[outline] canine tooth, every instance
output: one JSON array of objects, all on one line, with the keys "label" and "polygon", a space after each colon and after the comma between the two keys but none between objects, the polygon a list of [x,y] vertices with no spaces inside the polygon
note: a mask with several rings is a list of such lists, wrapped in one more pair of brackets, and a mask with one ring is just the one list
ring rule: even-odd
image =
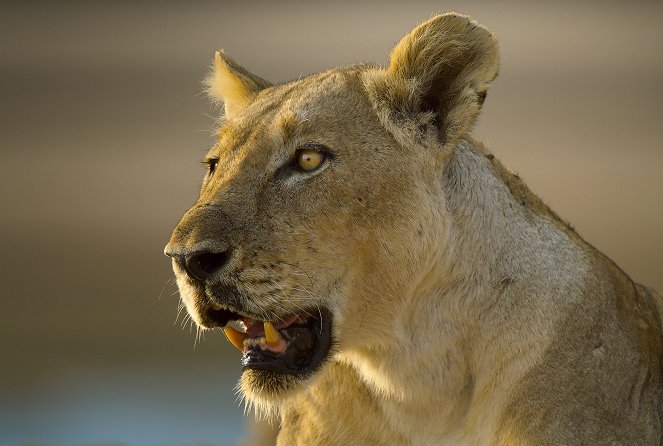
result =
[{"label": "canine tooth", "polygon": [[281,336],[277,329],[269,322],[265,321],[264,324],[264,328],[266,341],[270,346],[274,346],[278,343],[281,338]]},{"label": "canine tooth", "polygon": [[222,306],[219,304],[215,302],[213,302],[212,301],[211,306],[212,309],[217,311],[222,309]]},{"label": "canine tooth", "polygon": [[248,336],[244,333],[240,332],[229,326],[225,326],[223,330],[227,338],[238,350],[243,351],[244,347],[244,342]]}]

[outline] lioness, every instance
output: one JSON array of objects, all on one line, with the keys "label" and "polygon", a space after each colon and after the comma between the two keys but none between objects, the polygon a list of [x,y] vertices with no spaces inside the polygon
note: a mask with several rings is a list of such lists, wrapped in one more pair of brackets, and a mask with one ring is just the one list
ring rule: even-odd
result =
[{"label": "lioness", "polygon": [[194,320],[203,328],[223,328],[230,342],[242,351],[241,389],[249,404],[280,419],[280,445],[662,445],[663,412],[663,300],[652,290],[635,283],[609,259],[589,245],[469,134],[499,66],[497,41],[490,32],[467,17],[452,13],[437,16],[417,27],[394,48],[388,68],[364,65],[335,69],[277,86],[248,72],[223,53],[217,53],[208,90],[226,109],[216,143],[205,158],[208,169],[198,200],[177,225],[165,251],[172,259],[181,297]]}]

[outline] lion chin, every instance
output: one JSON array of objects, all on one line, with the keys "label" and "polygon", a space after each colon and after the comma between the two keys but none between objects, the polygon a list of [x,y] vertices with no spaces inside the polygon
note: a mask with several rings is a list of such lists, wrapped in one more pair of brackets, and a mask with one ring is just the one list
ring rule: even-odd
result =
[{"label": "lion chin", "polygon": [[249,406],[279,419],[279,445],[584,445],[588,444],[663,445],[663,299],[656,292],[632,281],[624,272],[565,223],[470,134],[500,65],[496,36],[466,16],[448,12],[422,23],[400,41],[391,53],[388,68],[367,64],[335,69],[276,85],[246,70],[222,52],[216,52],[207,92],[224,108],[216,141],[203,160],[206,168],[199,197],[177,225],[164,252],[171,258],[183,303],[200,328],[221,330],[238,351],[243,370],[239,387]]},{"label": "lion chin", "polygon": [[305,389],[305,379],[301,377],[287,374],[282,374],[261,370],[244,369],[242,373],[240,380],[239,386],[244,397],[250,405],[253,405],[260,415],[271,419],[278,411],[283,403],[287,401],[293,396]]}]

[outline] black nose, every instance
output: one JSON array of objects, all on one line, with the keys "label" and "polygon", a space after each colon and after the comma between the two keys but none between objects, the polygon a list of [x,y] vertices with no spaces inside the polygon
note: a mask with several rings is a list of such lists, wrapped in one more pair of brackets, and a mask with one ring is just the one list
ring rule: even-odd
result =
[{"label": "black nose", "polygon": [[230,258],[230,250],[218,253],[206,251],[200,251],[185,255],[177,255],[173,256],[181,267],[185,270],[189,277],[200,281],[204,281],[212,275],[224,267],[228,262]]}]

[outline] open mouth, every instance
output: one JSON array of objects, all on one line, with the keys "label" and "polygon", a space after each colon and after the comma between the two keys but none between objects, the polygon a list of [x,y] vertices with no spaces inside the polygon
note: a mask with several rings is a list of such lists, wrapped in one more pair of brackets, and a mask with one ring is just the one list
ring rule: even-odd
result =
[{"label": "open mouth", "polygon": [[297,375],[310,375],[318,369],[328,355],[332,342],[332,320],[331,313],[325,309],[299,313],[273,321],[266,321],[242,315],[224,309],[210,310],[207,316],[214,326],[222,327],[228,340],[243,353],[241,361],[244,368]]}]

